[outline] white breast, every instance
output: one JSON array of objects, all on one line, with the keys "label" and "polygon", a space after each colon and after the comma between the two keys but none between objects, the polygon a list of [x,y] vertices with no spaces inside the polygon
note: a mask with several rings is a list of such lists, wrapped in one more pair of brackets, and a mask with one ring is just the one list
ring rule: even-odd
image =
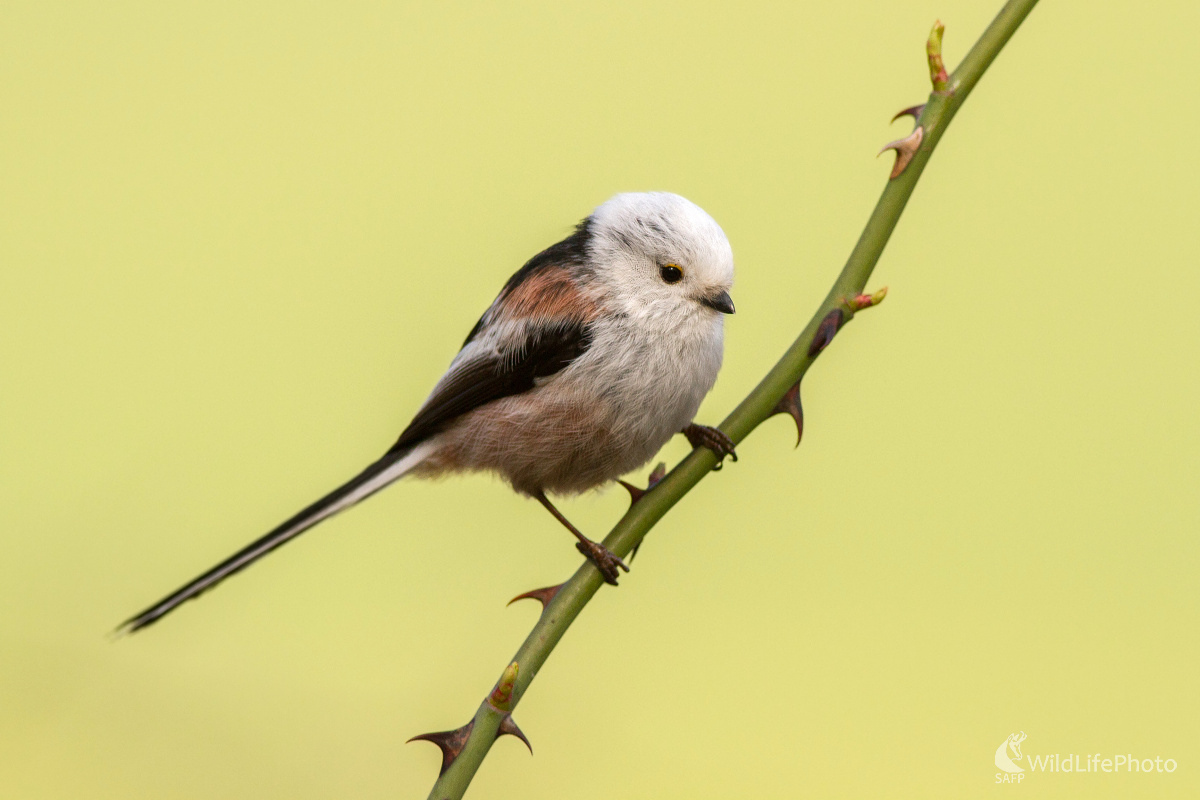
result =
[{"label": "white breast", "polygon": [[701,312],[685,318],[676,325],[663,328],[616,321],[597,326],[592,345],[575,366],[579,369],[565,371],[563,377],[587,388],[607,408],[614,427],[614,442],[620,442],[623,452],[613,455],[612,478],[643,466],[672,437],[693,421],[703,399],[715,384],[723,354],[723,319],[717,316]]}]

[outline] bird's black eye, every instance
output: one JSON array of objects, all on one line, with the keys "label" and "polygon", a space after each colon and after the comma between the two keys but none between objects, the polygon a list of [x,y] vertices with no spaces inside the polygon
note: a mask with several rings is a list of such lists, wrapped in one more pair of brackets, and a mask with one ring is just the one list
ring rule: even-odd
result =
[{"label": "bird's black eye", "polygon": [[676,264],[667,264],[660,267],[660,275],[665,282],[669,284],[673,284],[679,281],[683,278],[683,272]]}]

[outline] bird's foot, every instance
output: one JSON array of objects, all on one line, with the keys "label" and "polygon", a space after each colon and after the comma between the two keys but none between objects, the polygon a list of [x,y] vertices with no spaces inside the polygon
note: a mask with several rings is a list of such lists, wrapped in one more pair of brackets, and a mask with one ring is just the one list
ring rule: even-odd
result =
[{"label": "bird's foot", "polygon": [[717,428],[691,423],[682,432],[693,447],[705,447],[713,451],[718,456],[718,463],[714,466],[714,470],[719,470],[723,465],[724,458],[729,456],[735,463],[738,459],[734,443],[730,437]]},{"label": "bird's foot", "polygon": [[594,564],[601,573],[606,583],[613,585],[618,585],[617,579],[619,575],[618,568],[629,573],[629,568],[625,563],[602,544],[586,539],[576,544],[577,549]]}]

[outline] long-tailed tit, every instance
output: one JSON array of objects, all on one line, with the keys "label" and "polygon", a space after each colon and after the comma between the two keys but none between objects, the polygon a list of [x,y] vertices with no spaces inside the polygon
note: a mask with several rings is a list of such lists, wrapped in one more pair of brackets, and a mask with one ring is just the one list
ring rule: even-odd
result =
[{"label": "long-tailed tit", "polygon": [[701,402],[715,382],[723,354],[723,316],[735,312],[729,293],[733,277],[732,250],[721,228],[707,213],[686,199],[670,193],[633,193],[614,196],[581,222],[570,236],[533,257],[511,277],[467,337],[464,345],[407,428],[387,452],[350,481],[309,506],[223,562],[124,623],[126,632],[143,628],[322,521],[368,497],[403,476],[486,470],[499,474],[519,493],[538,499],[578,540],[578,548],[612,585],[625,564],[602,545],[585,537],[547,500],[546,493],[575,494],[598,486],[646,464],[673,434],[684,433],[694,447],[705,446],[736,459],[731,441],[721,431],[692,423]]}]

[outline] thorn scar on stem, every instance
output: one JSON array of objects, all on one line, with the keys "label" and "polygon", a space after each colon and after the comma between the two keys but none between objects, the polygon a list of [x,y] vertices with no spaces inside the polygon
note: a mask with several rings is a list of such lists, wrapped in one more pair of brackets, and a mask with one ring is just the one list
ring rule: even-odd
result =
[{"label": "thorn scar on stem", "polygon": [[826,314],[819,325],[818,329],[810,345],[807,353],[809,357],[816,356],[830,344],[845,320],[845,312],[839,308],[834,308]]}]

